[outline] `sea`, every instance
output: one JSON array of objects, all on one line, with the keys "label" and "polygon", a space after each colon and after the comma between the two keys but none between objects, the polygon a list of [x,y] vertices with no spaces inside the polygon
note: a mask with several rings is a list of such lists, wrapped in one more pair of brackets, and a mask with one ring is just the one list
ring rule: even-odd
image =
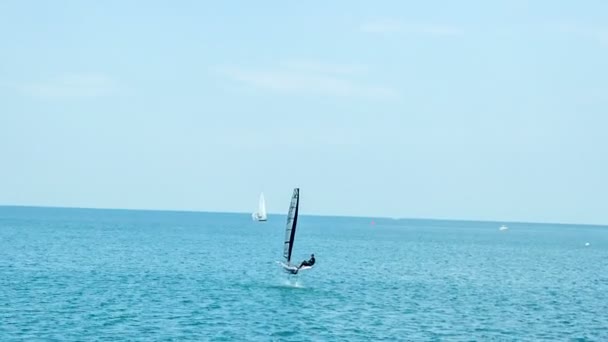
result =
[{"label": "sea", "polygon": [[[608,227],[601,226],[408,219],[299,216],[293,255],[296,263],[315,253],[316,266],[293,277],[283,272],[277,261],[282,261],[285,215],[270,215],[267,222],[253,222],[249,214],[192,212],[18,207],[0,206],[0,341],[608,341]],[[505,223],[509,230],[498,230]]]}]

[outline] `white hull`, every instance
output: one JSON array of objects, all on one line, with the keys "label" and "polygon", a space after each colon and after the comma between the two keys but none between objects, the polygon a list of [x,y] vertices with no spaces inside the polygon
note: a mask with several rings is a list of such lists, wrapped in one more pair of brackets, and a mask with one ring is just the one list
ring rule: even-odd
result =
[{"label": "white hull", "polygon": [[267,221],[267,217],[266,216],[262,217],[257,212],[252,214],[252,219],[255,221]]}]

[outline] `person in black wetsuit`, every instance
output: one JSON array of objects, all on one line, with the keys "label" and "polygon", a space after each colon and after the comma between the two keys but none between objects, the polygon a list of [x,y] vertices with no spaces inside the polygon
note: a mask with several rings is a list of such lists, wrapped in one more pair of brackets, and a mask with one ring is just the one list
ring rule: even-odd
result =
[{"label": "person in black wetsuit", "polygon": [[314,254],[311,254],[311,258],[308,260],[304,260],[297,269],[298,270],[304,266],[313,266],[315,263],[315,259]]}]

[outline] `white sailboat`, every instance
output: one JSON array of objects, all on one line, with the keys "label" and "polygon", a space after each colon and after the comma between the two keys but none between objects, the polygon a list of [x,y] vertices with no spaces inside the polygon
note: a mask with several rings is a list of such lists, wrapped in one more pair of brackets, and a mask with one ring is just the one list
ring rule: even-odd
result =
[{"label": "white sailboat", "polygon": [[505,231],[509,229],[506,225],[503,224],[499,229],[501,231]]},{"label": "white sailboat", "polygon": [[267,220],[267,216],[265,203],[264,194],[262,193],[261,192],[259,200],[258,211],[253,213],[252,214],[252,219],[256,221],[265,221]]}]

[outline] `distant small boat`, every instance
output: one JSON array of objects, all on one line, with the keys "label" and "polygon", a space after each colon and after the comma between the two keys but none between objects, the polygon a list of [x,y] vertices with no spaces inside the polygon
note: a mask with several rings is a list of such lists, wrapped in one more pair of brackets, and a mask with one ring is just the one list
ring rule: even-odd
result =
[{"label": "distant small boat", "polygon": [[252,219],[255,221],[265,221],[267,220],[267,216],[265,203],[264,194],[262,193],[261,192],[259,200],[258,211],[253,213],[252,214]]},{"label": "distant small boat", "polygon": [[507,226],[503,225],[498,229],[501,231],[505,231],[509,229]]}]

